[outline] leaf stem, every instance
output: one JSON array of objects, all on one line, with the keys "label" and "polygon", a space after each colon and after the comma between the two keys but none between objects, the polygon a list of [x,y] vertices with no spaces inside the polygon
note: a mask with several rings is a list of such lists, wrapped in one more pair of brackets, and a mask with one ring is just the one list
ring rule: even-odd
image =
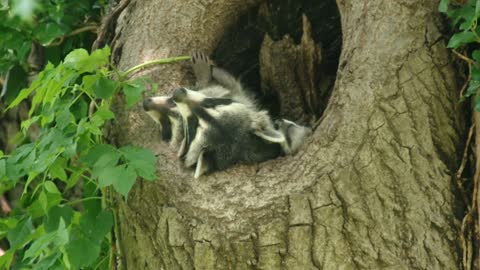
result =
[{"label": "leaf stem", "polygon": [[126,77],[132,73],[147,67],[149,66],[167,64],[188,60],[190,59],[190,56],[177,56],[179,57],[174,57],[168,58],[158,59],[146,62],[133,67],[124,72],[123,71],[122,78]]},{"label": "leaf stem", "polygon": [[80,199],[69,201],[63,204],[64,205],[71,205],[79,203],[86,201],[93,200],[99,200],[103,198],[99,196],[91,196],[93,197],[88,197]]}]

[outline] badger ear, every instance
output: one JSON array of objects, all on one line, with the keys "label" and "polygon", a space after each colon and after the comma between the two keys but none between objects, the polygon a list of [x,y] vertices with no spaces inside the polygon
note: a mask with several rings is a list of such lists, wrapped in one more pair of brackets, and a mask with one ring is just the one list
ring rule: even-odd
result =
[{"label": "badger ear", "polygon": [[194,176],[196,179],[198,178],[202,175],[209,171],[209,165],[207,161],[204,156],[204,151],[202,151],[199,156],[197,160],[195,172]]},{"label": "badger ear", "polygon": [[270,127],[267,127],[267,128],[255,131],[254,134],[266,140],[267,141],[274,143],[282,143],[286,140],[284,135],[280,132]]}]

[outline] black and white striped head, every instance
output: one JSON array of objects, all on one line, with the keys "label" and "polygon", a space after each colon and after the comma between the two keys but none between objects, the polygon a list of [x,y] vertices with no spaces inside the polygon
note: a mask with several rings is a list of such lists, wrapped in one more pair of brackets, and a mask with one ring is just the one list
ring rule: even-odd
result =
[{"label": "black and white striped head", "polygon": [[172,96],[157,96],[148,98],[143,101],[143,108],[146,112],[155,122],[159,123],[161,127],[161,131],[162,139],[165,141],[175,145],[179,144],[183,137],[183,127],[182,120],[179,113],[176,105],[173,101]]},{"label": "black and white striped head", "polygon": [[310,128],[296,124],[296,123],[285,119],[275,120],[274,125],[275,129],[284,135],[285,141],[281,143],[283,151],[287,155],[296,153],[300,148],[303,144],[307,136],[311,135],[312,131]]}]

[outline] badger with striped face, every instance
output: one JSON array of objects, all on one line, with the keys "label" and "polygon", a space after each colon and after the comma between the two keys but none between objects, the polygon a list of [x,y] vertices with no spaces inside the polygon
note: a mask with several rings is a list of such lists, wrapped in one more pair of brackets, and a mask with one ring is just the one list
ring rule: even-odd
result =
[{"label": "badger with striped face", "polygon": [[[213,65],[208,57],[202,52],[196,51],[192,53],[192,66],[196,80],[195,89],[208,97],[227,98],[244,104],[253,108],[256,106],[254,99],[249,96],[243,89],[239,81],[226,71]],[[191,121],[184,123],[183,119],[178,112],[176,105],[172,100],[171,96],[158,96],[145,99],[143,102],[143,108],[152,119],[160,125],[163,140],[170,143],[173,148],[179,148],[179,155],[185,154],[184,142],[183,140],[186,132],[195,130],[197,124]],[[192,127],[187,128],[188,124]]]},{"label": "badger with striped face", "polygon": [[188,132],[185,132],[185,151],[181,157],[187,167],[195,166],[195,179],[205,173],[224,169],[236,163],[253,163],[262,162],[282,155],[294,153],[301,145],[308,133],[308,129],[286,120],[279,120],[277,131],[266,111],[260,111],[253,109],[249,106],[227,98],[208,97],[202,93],[179,87],[173,94],[173,99],[177,106],[179,112],[187,125]]}]

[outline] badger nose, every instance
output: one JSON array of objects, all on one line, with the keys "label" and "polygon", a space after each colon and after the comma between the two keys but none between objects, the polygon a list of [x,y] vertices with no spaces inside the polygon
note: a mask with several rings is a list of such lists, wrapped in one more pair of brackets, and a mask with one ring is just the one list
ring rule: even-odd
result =
[{"label": "badger nose", "polygon": [[153,101],[152,98],[148,98],[144,100],[143,103],[143,108],[146,112],[147,111],[149,110],[151,105]]},{"label": "badger nose", "polygon": [[175,90],[172,97],[175,102],[182,102],[186,97],[187,96],[187,92],[185,88],[179,88]]}]

